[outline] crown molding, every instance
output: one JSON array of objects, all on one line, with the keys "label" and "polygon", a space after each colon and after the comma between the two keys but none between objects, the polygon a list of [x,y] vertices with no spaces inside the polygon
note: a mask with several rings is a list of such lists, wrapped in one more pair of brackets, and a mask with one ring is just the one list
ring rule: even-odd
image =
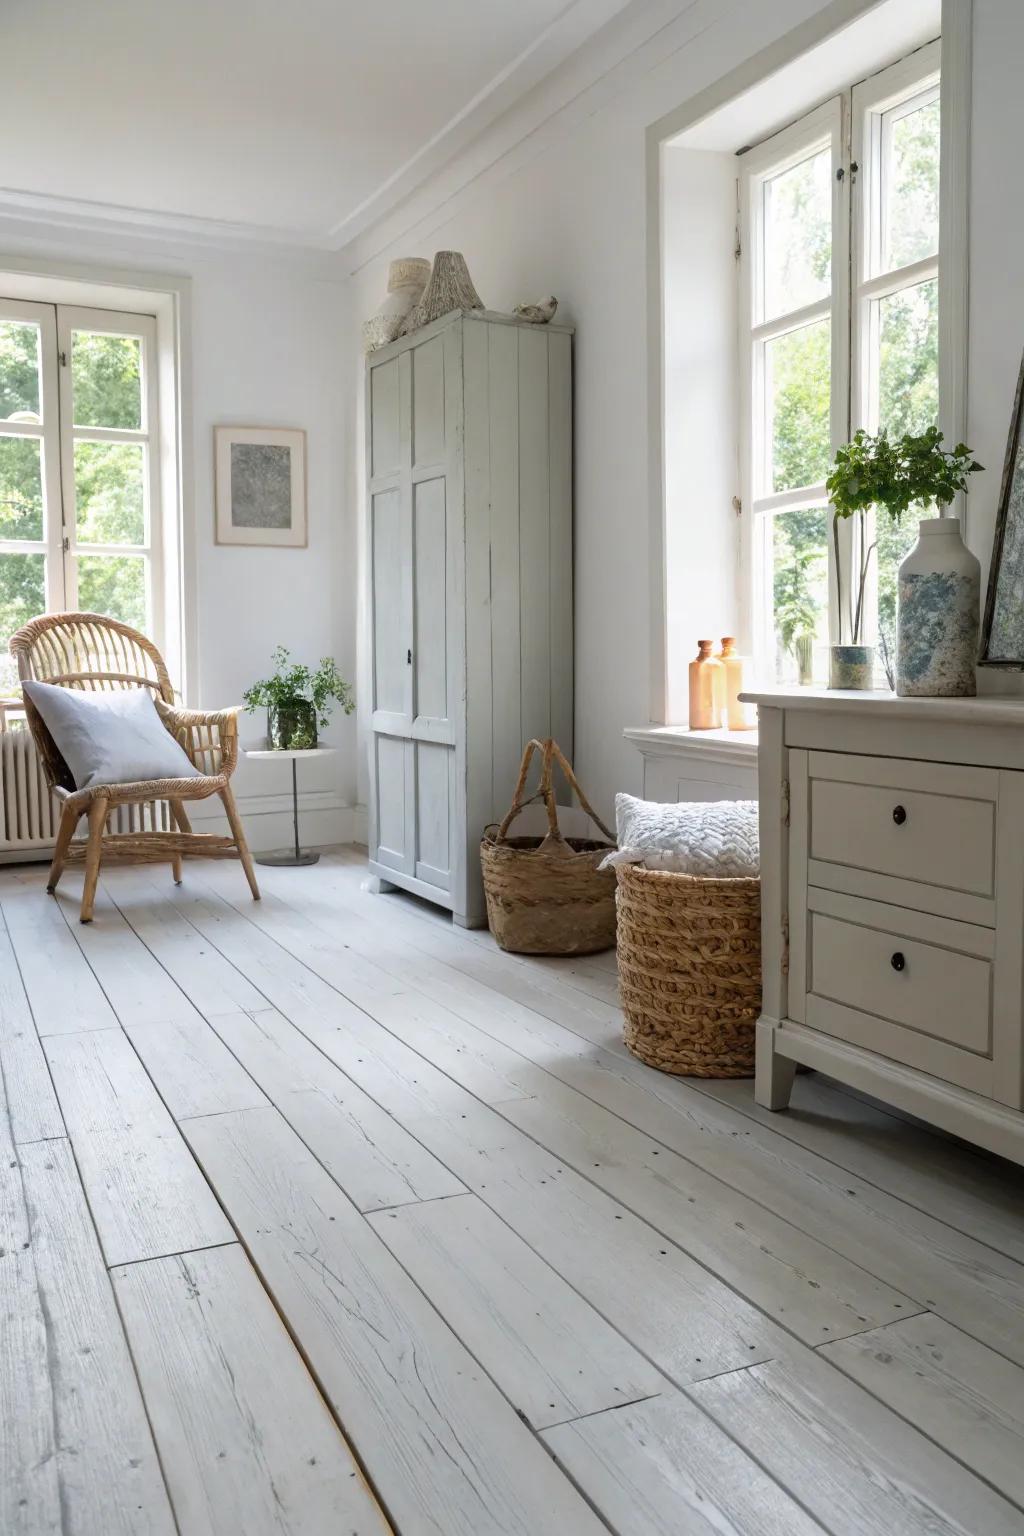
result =
[{"label": "crown molding", "polygon": [[0,187],[0,219],[136,239],[165,241],[169,237],[186,245],[233,251],[338,253],[403,202],[427,180],[462,153],[540,83],[559,73],[562,67],[623,12],[646,7],[651,0],[570,0],[562,13],[426,143],[355,208],[320,229],[219,220],[187,214],[35,192],[14,187]]},{"label": "crown molding", "polygon": [[545,144],[570,132],[573,127],[722,21],[719,0],[630,0],[598,31],[483,130],[436,172],[420,176],[410,192],[396,199],[393,206],[340,248],[348,271],[353,274],[388,251],[398,241],[448,217],[487,180],[509,174],[542,151]]}]

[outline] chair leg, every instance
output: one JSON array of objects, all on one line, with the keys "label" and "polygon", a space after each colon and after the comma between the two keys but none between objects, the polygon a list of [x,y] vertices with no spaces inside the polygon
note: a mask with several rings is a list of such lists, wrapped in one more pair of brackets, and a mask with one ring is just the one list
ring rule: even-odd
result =
[{"label": "chair leg", "polygon": [[[172,824],[176,825],[179,831],[185,834],[191,833],[192,829],[189,819],[180,800],[169,800],[169,807]],[[176,854],[172,860],[172,868],[174,883],[181,885],[183,876],[183,862],[181,854]]]},{"label": "chair leg", "polygon": [[88,812],[89,834],[86,855],[85,880],[80,915],[80,922],[89,924],[92,920],[96,889],[100,870],[102,840],[109,807],[105,796],[91,801]]},{"label": "chair leg", "polygon": [[46,889],[51,895],[55,892],[63,870],[69,846],[82,812],[65,805],[62,809],[53,857],[48,876]]},{"label": "chair leg", "polygon": [[228,818],[229,824],[250,889],[254,900],[260,900],[260,893],[255,874],[253,863],[241,821],[230,785],[226,785],[219,793]]}]

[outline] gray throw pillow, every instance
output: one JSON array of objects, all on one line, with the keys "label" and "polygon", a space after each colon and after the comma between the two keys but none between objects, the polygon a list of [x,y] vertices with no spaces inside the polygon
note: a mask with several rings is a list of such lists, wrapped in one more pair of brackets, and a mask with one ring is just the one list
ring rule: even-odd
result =
[{"label": "gray throw pillow", "polygon": [[38,711],[70,771],[77,789],[169,778],[193,778],[202,776],[164,725],[147,688],[135,688],[112,691],[85,691],[33,681],[22,682],[22,690]]}]

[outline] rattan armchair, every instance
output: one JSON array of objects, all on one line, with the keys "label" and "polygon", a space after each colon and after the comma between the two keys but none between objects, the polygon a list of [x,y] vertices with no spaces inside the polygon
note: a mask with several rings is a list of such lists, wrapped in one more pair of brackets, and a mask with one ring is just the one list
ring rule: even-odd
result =
[{"label": "rattan armchair", "polygon": [[[17,632],[9,643],[22,679],[87,690],[149,689],[163,721],[202,776],[94,786],[79,790],[38,711],[25,698],[25,713],[52,793],[61,805],[61,817],[46,889],[53,894],[67,861],[86,864],[80,921],[91,922],[100,865],[109,860],[131,863],[171,862],[175,882],[181,882],[183,857],[240,858],[254,899],[260,895],[247,842],[229,782],[238,756],[237,711],[190,711],[175,707],[169,675],[159,651],[145,636],[118,621],[91,613],[58,613],[36,618]],[[232,835],[194,834],[182,802],[206,799],[216,793],[222,801]],[[128,831],[108,832],[108,819],[121,807],[127,807]],[[73,835],[82,816],[88,817],[88,840],[74,844]]]}]

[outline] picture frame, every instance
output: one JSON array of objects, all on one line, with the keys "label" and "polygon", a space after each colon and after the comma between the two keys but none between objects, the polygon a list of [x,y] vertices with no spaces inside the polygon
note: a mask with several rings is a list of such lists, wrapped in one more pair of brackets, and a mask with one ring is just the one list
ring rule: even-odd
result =
[{"label": "picture frame", "polygon": [[306,548],[308,541],[306,485],[306,432],[302,429],[220,426],[214,427],[215,500],[215,538],[217,544],[281,548]]},{"label": "picture frame", "polygon": [[1022,356],[1014,400],[1000,489],[979,656],[979,665],[1013,671],[1024,670],[1024,446],[1021,441],[1022,417],[1024,413],[1024,360]]}]

